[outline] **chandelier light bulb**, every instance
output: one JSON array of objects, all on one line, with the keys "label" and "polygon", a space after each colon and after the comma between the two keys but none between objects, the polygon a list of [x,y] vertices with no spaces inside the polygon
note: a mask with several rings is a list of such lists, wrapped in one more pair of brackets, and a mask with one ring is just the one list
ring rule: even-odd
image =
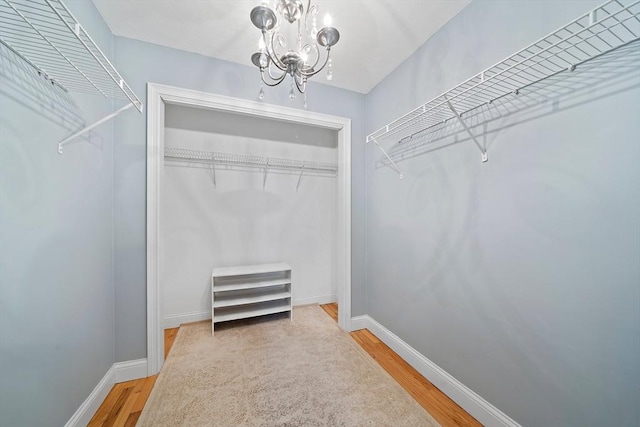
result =
[{"label": "chandelier light bulb", "polygon": [[261,36],[258,41],[258,47],[260,51],[264,51],[265,47],[266,47],[265,44],[264,38]]},{"label": "chandelier light bulb", "polygon": [[327,27],[328,27],[332,25],[332,17],[327,13],[324,18],[324,26]]},{"label": "chandelier light bulb", "polygon": [[266,68],[269,64],[269,60],[266,54],[263,52],[262,54],[261,52],[259,59],[260,67],[262,68]]}]

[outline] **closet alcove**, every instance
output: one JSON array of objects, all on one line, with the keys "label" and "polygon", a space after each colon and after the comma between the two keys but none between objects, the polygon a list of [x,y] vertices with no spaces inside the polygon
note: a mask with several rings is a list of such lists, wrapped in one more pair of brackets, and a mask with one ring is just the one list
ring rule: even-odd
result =
[{"label": "closet alcove", "polygon": [[258,264],[285,262],[292,267],[294,305],[337,301],[336,276],[338,204],[338,130],[236,113],[166,104],[164,126],[164,162],[160,201],[160,236],[162,247],[160,280],[163,304],[163,328],[172,328],[188,322],[208,319],[211,315],[211,272],[213,268]]}]

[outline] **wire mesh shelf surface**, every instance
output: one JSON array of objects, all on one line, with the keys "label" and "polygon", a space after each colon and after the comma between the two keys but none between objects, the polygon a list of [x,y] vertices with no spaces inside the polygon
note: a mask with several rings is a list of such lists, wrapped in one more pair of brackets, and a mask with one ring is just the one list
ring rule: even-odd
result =
[{"label": "wire mesh shelf surface", "polygon": [[143,107],[142,103],[84,29],[60,0],[0,0],[0,42],[34,67],[48,81],[70,91],[101,94],[105,97],[127,99],[141,112]]},{"label": "wire mesh shelf surface", "polygon": [[489,68],[458,85],[367,136],[367,142],[389,140],[402,143],[452,119],[456,119],[456,111],[462,116],[473,110],[491,103],[507,95],[516,94],[522,89],[564,72],[571,72],[584,63],[640,39],[640,1],[611,0]]},{"label": "wire mesh shelf surface", "polygon": [[338,168],[336,164],[309,161],[267,157],[251,155],[202,151],[193,150],[181,148],[165,147],[164,152],[165,159],[173,161],[198,162],[218,165],[235,166],[264,169],[289,170],[312,172],[325,174],[336,175]]}]

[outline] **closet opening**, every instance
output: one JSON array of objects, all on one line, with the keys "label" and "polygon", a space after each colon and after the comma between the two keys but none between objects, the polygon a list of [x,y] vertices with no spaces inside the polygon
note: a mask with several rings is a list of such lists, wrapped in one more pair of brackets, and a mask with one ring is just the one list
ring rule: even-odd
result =
[{"label": "closet opening", "polygon": [[164,361],[164,330],[185,323],[211,318],[211,270],[215,268],[262,264],[287,263],[291,268],[291,303],[295,305],[339,302],[338,325],[350,331],[350,120],[343,118],[149,83],[148,88],[147,143],[147,305],[148,367],[149,375],[157,374]]}]

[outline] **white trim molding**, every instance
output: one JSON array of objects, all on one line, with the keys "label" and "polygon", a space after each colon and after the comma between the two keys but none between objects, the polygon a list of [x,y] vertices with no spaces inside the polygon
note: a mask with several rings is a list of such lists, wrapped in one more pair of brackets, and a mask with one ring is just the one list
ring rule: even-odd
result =
[{"label": "white trim molding", "polygon": [[185,313],[176,314],[172,315],[168,315],[164,317],[164,329],[176,328],[183,324],[207,320],[211,320],[211,310],[210,308],[207,310],[197,311]]},{"label": "white trim molding", "polygon": [[65,425],[65,427],[86,427],[112,388],[115,383],[114,369],[112,365],[103,377]]},{"label": "white trim molding", "polygon": [[118,383],[138,379],[147,377],[147,358],[129,361],[115,363],[113,366],[115,378],[115,383]]},{"label": "white trim molding", "polygon": [[367,315],[360,315],[362,316],[358,316],[352,317],[351,322],[351,327],[350,331],[354,331],[369,328],[371,318]]},{"label": "white trim molding", "polygon": [[114,384],[122,382],[146,377],[147,369],[147,359],[136,360],[114,363],[107,371],[103,377],[65,425],[65,427],[85,427],[90,421],[111,390]]},{"label": "white trim molding", "polygon": [[166,104],[207,109],[213,111],[241,114],[261,118],[333,129],[338,132],[337,216],[336,271],[337,299],[340,305],[338,324],[344,330],[350,331],[351,312],[351,120],[346,118],[219,95],[152,83],[148,83],[147,88],[147,350],[148,368],[147,375],[153,375],[159,372],[164,361],[163,344],[163,327],[165,320],[162,314],[162,296],[160,280],[160,269],[162,253],[160,202],[164,160],[164,114]]},{"label": "white trim molding", "polygon": [[412,347],[392,332],[368,315],[353,317],[351,323],[354,330],[367,328],[428,380],[486,427],[520,427],[522,426],[480,396]]},{"label": "white trim molding", "polygon": [[316,296],[301,298],[293,298],[293,306],[298,306],[314,304],[326,304],[333,303],[337,302],[337,294],[328,294],[326,295]]}]

